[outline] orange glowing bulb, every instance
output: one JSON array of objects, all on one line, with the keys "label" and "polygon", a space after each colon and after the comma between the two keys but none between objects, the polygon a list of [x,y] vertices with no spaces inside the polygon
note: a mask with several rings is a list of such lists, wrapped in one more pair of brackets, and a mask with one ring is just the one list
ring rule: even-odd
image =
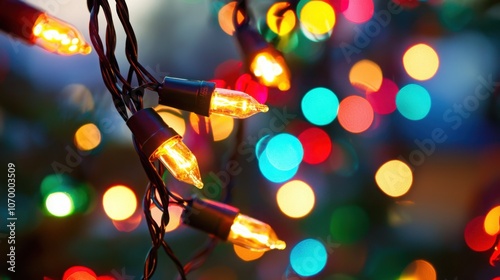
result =
[{"label": "orange glowing bulb", "polygon": [[228,236],[227,241],[240,246],[244,247],[253,251],[262,252],[268,251],[274,249],[282,250],[286,248],[286,243],[283,241],[278,239],[276,234],[272,228],[267,224],[242,214],[238,214],[235,218],[232,225]]},{"label": "orange glowing bulb", "polygon": [[239,91],[225,89],[219,88],[215,88],[212,97],[210,108],[210,113],[238,118],[246,118],[260,112],[266,112],[269,110],[268,106],[260,103],[251,96],[243,92]]},{"label": "orange glowing bulb", "polygon": [[162,164],[166,167],[175,178],[179,180],[195,186],[200,189],[204,187],[202,182],[196,158],[194,155],[182,141],[181,137],[178,135],[167,139],[162,145],[161,144],[153,155],[154,158],[158,158]]},{"label": "orange glowing bulb", "polygon": [[32,31],[34,38],[33,40],[35,44],[51,52],[63,55],[68,55],[81,54],[85,55],[91,53],[91,46],[87,44],[77,29],[70,25],[46,14],[40,14],[35,23]]}]

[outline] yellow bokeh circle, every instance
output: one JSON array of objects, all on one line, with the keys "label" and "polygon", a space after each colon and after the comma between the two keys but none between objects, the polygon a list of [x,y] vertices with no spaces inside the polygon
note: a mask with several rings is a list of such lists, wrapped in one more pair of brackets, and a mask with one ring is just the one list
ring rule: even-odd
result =
[{"label": "yellow bokeh circle", "polygon": [[409,76],[417,80],[422,81],[427,80],[431,78],[435,75],[438,70],[440,62],[439,61],[439,57],[437,53],[431,46],[424,44],[418,44],[409,48],[405,53],[403,57],[403,64],[405,69]]},{"label": "yellow bokeh circle", "polygon": [[76,146],[79,150],[86,151],[92,150],[98,146],[101,142],[101,134],[99,128],[95,124],[91,123],[87,123],[79,128],[76,132],[74,138],[74,142]]},{"label": "yellow bokeh circle", "polygon": [[237,245],[233,245],[233,248],[237,256],[241,259],[245,261],[252,261],[260,258],[264,253],[263,251],[257,252],[258,251],[253,251],[249,249]]},{"label": "yellow bokeh circle", "polygon": [[267,23],[269,27],[272,31],[280,36],[284,36],[292,31],[296,24],[296,19],[295,12],[290,9],[286,10],[291,4],[287,2],[277,2],[272,5],[269,9],[266,17]]},{"label": "yellow bokeh circle", "polygon": [[121,185],[117,185],[110,188],[104,193],[103,198],[103,207],[105,212],[110,219],[119,221],[127,219],[133,215],[136,210],[137,206],[137,199],[135,193],[129,188],[125,186]]},{"label": "yellow bokeh circle", "polygon": [[392,160],[383,164],[377,171],[375,175],[375,179],[378,186],[383,192],[389,196],[394,197],[398,197],[403,195],[407,193],[411,187],[413,180],[413,175],[411,170],[408,165],[403,162],[399,160]]},{"label": "yellow bokeh circle", "polygon": [[330,34],[332,31],[336,21],[336,17],[334,11],[332,7],[329,3],[322,1],[318,1],[314,0],[305,4],[302,9],[300,13],[300,21],[303,27],[309,32],[315,35],[319,35]]},{"label": "yellow bokeh circle", "polygon": [[286,215],[292,218],[300,218],[305,216],[310,213],[313,208],[315,204],[315,196],[314,192],[310,186],[306,183],[302,181],[298,180],[293,180],[281,186],[278,191],[276,197],[278,205],[281,211]]}]

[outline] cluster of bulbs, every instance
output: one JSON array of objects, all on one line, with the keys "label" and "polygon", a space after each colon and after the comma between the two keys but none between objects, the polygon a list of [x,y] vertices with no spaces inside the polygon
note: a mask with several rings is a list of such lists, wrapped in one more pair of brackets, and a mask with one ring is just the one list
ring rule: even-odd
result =
[{"label": "cluster of bulbs", "polygon": [[[186,205],[183,215],[184,224],[204,231],[218,238],[255,251],[267,251],[273,249],[285,249],[286,243],[278,239],[273,229],[267,224],[239,213],[238,209],[218,202],[194,198]],[[2,7],[0,11],[0,29],[29,44],[35,44],[51,52],[62,55],[87,54],[91,53],[91,47],[76,28],[25,3],[15,0],[0,0]],[[169,77],[165,77],[162,83],[157,90],[160,104],[204,115],[216,114],[239,118],[246,118],[260,112],[268,112],[268,107],[244,92],[219,88],[213,82],[188,80]],[[182,142],[182,137],[173,129],[167,125],[154,109],[148,108],[137,111],[128,119],[127,124],[143,152],[151,162],[159,160],[176,179],[202,189],[203,184],[196,158],[186,145]],[[282,56],[254,30],[247,23],[236,28],[236,37],[247,60],[247,66],[260,83],[284,91],[290,89],[290,73]]]},{"label": "cluster of bulbs", "polygon": [[[255,251],[265,251],[273,249],[285,249],[285,243],[277,238],[276,233],[269,225],[239,213],[238,209],[217,202],[195,198],[186,207],[183,214],[183,222],[192,227],[202,230],[219,238]],[[239,91],[217,88],[213,82],[188,80],[169,77],[165,77],[162,85],[158,88],[159,100],[160,104],[206,116],[216,114],[238,118],[246,118],[260,112],[268,112],[268,107],[260,103],[246,93]],[[176,179],[202,189],[203,185],[196,157],[182,141],[182,137],[166,124],[154,109],[147,108],[137,112],[128,119],[127,124],[138,143],[140,148],[151,161],[159,160]]]}]

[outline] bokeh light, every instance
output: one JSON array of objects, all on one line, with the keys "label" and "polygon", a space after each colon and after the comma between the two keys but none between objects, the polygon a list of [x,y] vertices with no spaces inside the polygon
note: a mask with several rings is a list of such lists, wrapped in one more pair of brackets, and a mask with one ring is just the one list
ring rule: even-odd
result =
[{"label": "bokeh light", "polygon": [[[228,3],[221,8],[218,13],[218,21],[220,26],[223,31],[229,35],[233,35],[233,34],[235,30],[233,22],[233,16],[234,10],[236,6],[237,1],[233,1]],[[242,22],[244,18],[242,13],[238,12],[237,19],[238,23]]]},{"label": "bokeh light", "polygon": [[298,138],[300,141],[304,150],[303,161],[310,164],[318,164],[323,162],[327,159],[330,154],[332,150],[332,142],[329,135],[325,131],[320,128],[316,127],[312,127],[305,130],[299,134]]},{"label": "bokeh light", "polygon": [[271,135],[264,135],[264,136],[260,138],[257,142],[255,146],[255,152],[257,159],[260,159],[260,157],[265,150],[269,141],[272,137]]},{"label": "bokeh light", "polygon": [[88,210],[91,203],[91,197],[92,189],[88,184],[76,181],[76,180],[66,174],[62,173],[60,174],[49,174],[42,179],[40,186],[40,191],[44,201],[45,207],[48,213],[52,215],[61,217],[70,215],[76,212],[82,213]]},{"label": "bokeh light", "polygon": [[383,192],[389,196],[394,197],[398,197],[403,195],[407,193],[411,187],[413,180],[413,175],[411,170],[407,164],[399,160],[392,160],[383,164],[377,171],[375,175],[375,180],[378,186]]},{"label": "bokeh light", "polygon": [[354,133],[360,133],[366,131],[371,125],[373,123],[374,115],[373,109],[371,105],[365,98],[358,96],[353,95],[347,97],[340,102],[339,106],[338,115],[338,119],[341,126],[348,131]]},{"label": "bokeh light", "polygon": [[219,115],[213,114],[209,117],[205,117],[194,113],[190,113],[189,118],[190,124],[194,131],[198,134],[202,133],[207,134],[211,133],[214,141],[221,141],[227,139],[231,134],[234,128],[234,119],[230,117],[226,116]]},{"label": "bokeh light", "polygon": [[46,197],[45,204],[47,211],[52,215],[58,217],[64,217],[69,215],[73,213],[74,209],[74,204],[72,198],[68,193],[62,192],[55,192],[50,194]]},{"label": "bokeh light", "polygon": [[259,168],[263,176],[270,181],[276,183],[282,183],[292,178],[297,172],[300,164],[303,158],[304,152],[300,141],[293,135],[286,133],[282,133],[272,137],[268,136],[263,136],[258,142],[256,146],[256,154],[259,161]]},{"label": "bokeh light", "polygon": [[292,31],[296,24],[296,19],[295,12],[291,9],[289,9],[291,3],[287,2],[277,2],[272,4],[268,11],[266,16],[267,24],[272,31],[280,36],[284,36]]},{"label": "bokeh light", "polygon": [[423,87],[419,85],[415,84],[409,84],[400,89],[396,97],[396,105],[399,112],[406,118],[410,120],[420,120],[426,117],[429,112],[431,108],[431,99],[429,94],[427,90]]},{"label": "bokeh light", "polygon": [[305,239],[294,246],[290,254],[290,264],[293,270],[300,276],[309,277],[317,274],[323,270],[327,262],[328,257],[326,249],[323,244],[319,241],[315,239]]},{"label": "bokeh light", "polygon": [[332,5],[334,9],[337,13],[341,13],[345,11],[348,8],[349,4],[349,0],[333,0],[329,1]]},{"label": "bokeh light", "polygon": [[86,86],[82,84],[71,84],[64,87],[61,91],[61,98],[58,100],[61,100],[66,108],[70,108],[78,110],[81,113],[85,113],[94,110],[95,106],[95,101],[90,90]]},{"label": "bokeh light", "polygon": [[99,276],[95,279],[98,280],[119,280],[115,278],[116,277],[104,275],[103,276]]},{"label": "bokeh light", "polygon": [[345,17],[347,19],[352,22],[357,24],[362,23],[369,21],[372,17],[374,12],[374,5],[373,0],[349,0],[347,7],[342,13]]},{"label": "bokeh light", "polygon": [[162,105],[158,105],[154,108],[160,116],[164,121],[166,123],[171,127],[183,138],[186,131],[186,122],[180,110]]},{"label": "bokeh light", "polygon": [[369,226],[369,219],[366,213],[363,209],[358,206],[354,205],[348,205],[337,208],[332,214],[330,225],[330,232],[334,241],[344,244],[350,244],[354,243],[358,241],[365,236],[368,230]]},{"label": "bokeh light", "polygon": [[190,113],[189,118],[190,124],[194,131],[198,134],[206,134],[210,133],[210,122],[209,118],[199,115],[195,113]]},{"label": "bokeh light", "polygon": [[143,215],[142,211],[135,211],[137,212],[127,219],[118,221],[119,220],[112,220],[112,222],[116,229],[122,232],[131,232],[138,228],[142,220]]},{"label": "bokeh light", "polygon": [[214,73],[214,79],[209,81],[216,82],[216,87],[221,88],[228,88],[228,89],[233,87],[236,81],[242,73],[244,66],[242,61],[234,59],[229,59],[222,62],[215,68]]},{"label": "bokeh light", "polygon": [[299,166],[297,166],[289,170],[281,170],[272,165],[269,160],[265,152],[260,155],[259,161],[259,168],[263,176],[268,180],[274,183],[281,183],[290,180],[297,173]]},{"label": "bokeh light", "polygon": [[302,161],[304,153],[302,145],[298,138],[290,134],[286,133],[282,133],[272,137],[267,144],[265,150],[266,156],[271,164],[276,168],[280,170],[289,170],[294,168],[298,166]]},{"label": "bokeh light", "polygon": [[264,255],[264,253],[263,251],[257,252],[258,251],[253,251],[244,247],[239,246],[237,245],[233,245],[233,248],[237,256],[241,259],[245,261],[252,261],[258,259]]},{"label": "bokeh light", "polygon": [[231,134],[233,130],[234,126],[234,119],[228,116],[225,116],[212,114],[209,118],[210,122],[210,126],[212,130],[212,133],[214,141],[221,141],[227,139]]},{"label": "bokeh light", "polygon": [[99,128],[95,124],[91,123],[86,124],[81,126],[76,132],[74,136],[74,142],[76,147],[80,150],[84,151],[88,151],[96,148],[101,142],[101,134]]},{"label": "bokeh light", "polygon": [[382,83],[379,90],[375,91],[366,91],[366,98],[371,105],[374,111],[379,114],[390,114],[396,110],[396,96],[399,91],[399,87],[391,80],[383,77]]},{"label": "bokeh light", "polygon": [[364,59],[364,60],[359,61],[353,65],[349,73],[349,80],[352,85],[366,91],[367,90],[374,92],[378,91],[382,84],[383,80],[383,76],[382,71],[379,65],[371,60]]},{"label": "bokeh light", "polygon": [[[485,216],[477,216],[468,222],[465,228],[464,233],[464,239],[468,247],[472,250],[477,252],[481,252],[486,251],[492,248],[496,242],[497,236],[488,234],[485,230],[484,226]],[[499,222],[497,218],[497,223]]]},{"label": "bokeh light", "polygon": [[239,77],[236,81],[235,86],[235,90],[244,92],[248,94],[254,98],[260,103],[264,104],[267,102],[268,94],[268,88],[264,85],[255,80],[250,74],[246,73]]},{"label": "bokeh light", "polygon": [[104,193],[102,202],[104,210],[110,219],[119,221],[127,219],[133,215],[136,210],[137,206],[137,198],[135,194],[129,187],[122,185],[116,185],[111,187]]},{"label": "bokeh light", "polygon": [[165,228],[165,232],[169,232],[173,231],[178,228],[181,224],[181,216],[183,212],[183,208],[179,206],[173,205],[169,205],[168,209],[169,211],[169,215],[170,219],[169,222]]},{"label": "bokeh light", "polygon": [[69,268],[65,271],[63,275],[62,280],[96,280],[97,277],[95,273],[92,269],[82,266],[74,266]]},{"label": "bokeh light", "polygon": [[310,123],[321,126],[326,125],[332,122],[337,116],[339,108],[339,101],[335,93],[330,90],[326,88],[321,87],[317,87],[312,89],[306,93],[302,99],[301,104],[301,108],[303,113],[305,117]]},{"label": "bokeh light", "polygon": [[[171,204],[173,205],[169,205],[168,209],[169,213],[169,222],[165,227],[165,232],[171,232],[177,229],[182,223],[181,214],[182,216],[183,210],[180,206],[175,205]],[[153,219],[159,227],[161,225],[161,221],[163,213],[153,202],[150,207],[151,214]]]},{"label": "bokeh light", "polygon": [[400,280],[436,280],[437,278],[436,270],[432,264],[425,260],[415,260],[408,265],[403,271],[399,279]]},{"label": "bokeh light", "polygon": [[306,32],[310,34],[315,38],[319,39],[323,37],[329,37],[332,31],[336,21],[335,13],[331,5],[328,2],[313,0],[308,2],[301,8],[300,15],[300,21],[301,25]]},{"label": "bokeh light", "polygon": [[484,228],[486,232],[490,235],[497,235],[500,231],[500,205],[491,209],[487,214],[484,221]]},{"label": "bokeh light", "polygon": [[424,44],[418,44],[409,48],[405,53],[403,57],[403,65],[409,76],[417,80],[423,81],[431,78],[435,75],[438,70],[439,66],[439,59],[438,55],[434,49],[428,45]]},{"label": "bokeh light", "polygon": [[301,218],[309,214],[313,208],[315,204],[315,196],[314,192],[310,186],[306,183],[297,179],[292,181],[288,182],[279,188],[276,197],[277,202],[280,209],[284,214],[292,218]]}]

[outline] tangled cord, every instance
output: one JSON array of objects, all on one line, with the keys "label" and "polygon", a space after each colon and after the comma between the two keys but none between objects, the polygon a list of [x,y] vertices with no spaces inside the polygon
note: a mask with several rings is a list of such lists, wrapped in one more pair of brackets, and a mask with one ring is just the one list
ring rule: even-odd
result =
[{"label": "tangled cord", "polygon": [[[115,0],[117,14],[126,35],[125,53],[129,66],[126,79],[121,73],[115,53],[117,37],[112,17],[112,10],[107,0],[87,0],[87,5],[90,12],[89,31],[91,41],[99,58],[99,63],[104,83],[111,94],[116,109],[125,122],[129,117],[129,111],[132,115],[143,108],[143,96],[146,89],[157,91],[160,84],[138,61],[138,47],[136,37],[132,26],[129,20],[128,8],[124,0]],[[164,238],[165,234],[165,229],[170,220],[168,208],[169,204],[173,203],[185,208],[190,201],[182,198],[170,191],[161,176],[166,169],[161,165],[155,166],[147,157],[140,148],[134,137],[134,146],[149,180],[143,199],[143,209],[152,244],[145,259],[142,279],[146,280],[151,278],[155,272],[158,262],[158,254],[162,248],[174,264],[178,272],[178,279],[185,280],[188,273],[200,267],[206,260],[217,244],[218,240],[210,236],[203,247],[195,254],[184,267]],[[99,33],[99,25],[98,16],[101,9],[104,14],[106,22],[105,33],[105,45]],[[152,216],[151,208],[152,203],[163,212],[159,226]],[[233,182],[231,179],[221,199],[225,202],[229,202]],[[243,124],[240,120],[237,127],[237,143],[241,142],[243,135]],[[239,7],[246,13],[246,4],[244,0],[239,0]],[[230,158],[235,159],[237,155],[235,146]],[[249,19],[245,15],[245,25]]]}]

